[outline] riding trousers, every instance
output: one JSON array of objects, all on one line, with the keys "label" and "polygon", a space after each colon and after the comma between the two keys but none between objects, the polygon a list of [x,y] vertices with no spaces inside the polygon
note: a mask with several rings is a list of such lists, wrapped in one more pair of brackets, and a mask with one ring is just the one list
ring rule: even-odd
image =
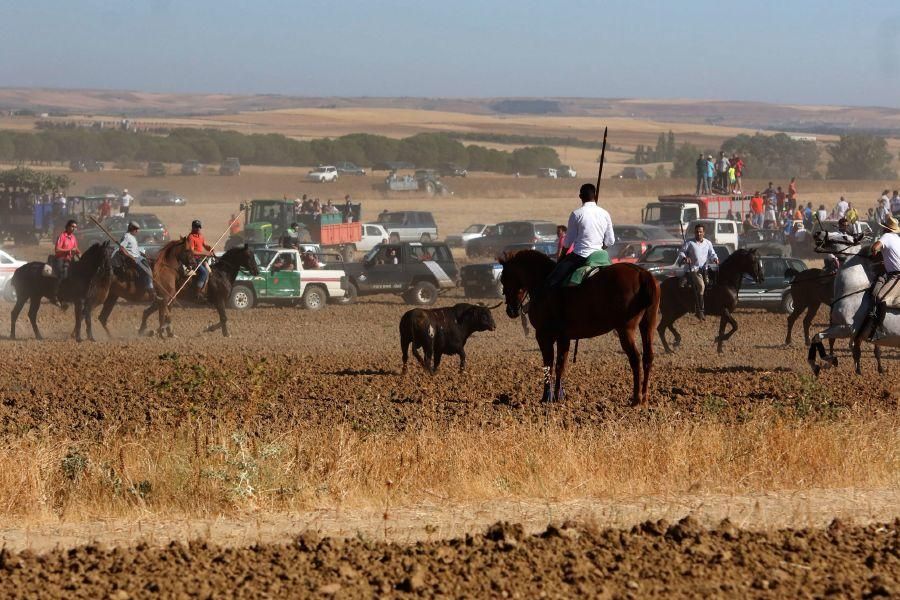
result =
[{"label": "riding trousers", "polygon": [[877,302],[884,302],[887,308],[900,308],[900,271],[895,271],[880,275],[876,280],[872,289],[872,293]]},{"label": "riding trousers", "polygon": [[561,287],[575,270],[584,265],[587,261],[587,257],[583,257],[574,253],[570,253],[563,257],[557,264],[548,277],[547,282],[547,287],[553,289]]}]

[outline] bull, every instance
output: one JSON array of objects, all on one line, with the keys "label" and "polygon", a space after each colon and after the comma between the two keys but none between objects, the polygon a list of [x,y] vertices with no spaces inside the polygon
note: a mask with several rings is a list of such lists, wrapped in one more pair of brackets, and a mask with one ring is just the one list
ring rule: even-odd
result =
[{"label": "bull", "polygon": [[[459,371],[464,371],[466,359],[464,346],[471,335],[479,331],[493,331],[496,326],[490,311],[498,306],[490,307],[465,303],[459,303],[452,307],[432,309],[413,309],[406,312],[401,319],[399,327],[402,353],[403,373],[407,371],[408,353],[411,344],[413,355],[423,368],[433,374],[438,370],[442,355],[456,354],[460,357]],[[424,353],[424,359],[419,353],[420,347]]]}]

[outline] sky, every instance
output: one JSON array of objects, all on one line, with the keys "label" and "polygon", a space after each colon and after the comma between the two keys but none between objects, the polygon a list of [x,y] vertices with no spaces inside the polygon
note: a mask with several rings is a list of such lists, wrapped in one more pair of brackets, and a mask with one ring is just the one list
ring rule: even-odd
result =
[{"label": "sky", "polygon": [[304,96],[529,97],[561,96],[590,97],[686,98],[900,107],[900,1],[756,0],[747,2],[635,1],[427,0],[259,0],[253,3],[230,0],[0,0],[0,87],[92,88],[174,92],[300,95]]}]

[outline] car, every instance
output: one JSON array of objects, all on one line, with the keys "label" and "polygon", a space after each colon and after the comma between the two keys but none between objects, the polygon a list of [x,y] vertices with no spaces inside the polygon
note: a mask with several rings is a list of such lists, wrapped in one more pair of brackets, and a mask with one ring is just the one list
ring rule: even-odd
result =
[{"label": "car", "polygon": [[572,167],[568,165],[561,165],[557,170],[557,178],[577,178],[577,171]]},{"label": "car", "polygon": [[464,247],[466,243],[470,240],[483,235],[491,228],[496,226],[491,224],[472,224],[465,229],[460,235],[453,235],[445,237],[445,242],[452,247]]},{"label": "car", "polygon": [[[649,248],[641,255],[636,264],[650,272],[656,279],[660,281],[672,276],[678,276],[684,273],[684,266],[677,264],[677,259],[683,243],[675,244],[660,244]],[[732,253],[726,245],[713,245],[713,247],[721,263]]]},{"label": "car", "polygon": [[201,163],[197,160],[188,160],[183,163],[181,167],[181,175],[198,175],[202,172],[202,167]]},{"label": "car", "polygon": [[103,162],[92,160],[72,160],[69,164],[70,170],[74,172],[99,172],[104,170],[105,166]]},{"label": "car", "polygon": [[167,170],[165,166],[162,162],[154,161],[148,163],[146,173],[148,177],[166,176]]},{"label": "car", "polygon": [[240,175],[241,169],[241,165],[239,159],[234,157],[228,157],[220,166],[219,171],[219,175],[228,176],[236,176]]},{"label": "car", "polygon": [[488,231],[486,235],[469,240],[466,244],[466,253],[467,257],[490,256],[496,256],[507,246],[514,243],[557,242],[557,225],[548,221],[526,220],[524,221],[513,221],[498,223],[494,229]]},{"label": "car", "polygon": [[0,250],[0,297],[9,302],[15,302],[16,298],[15,289],[10,285],[10,281],[14,272],[20,267],[27,263],[26,261],[18,260],[5,251]]},{"label": "car", "polygon": [[366,170],[351,162],[338,162],[335,166],[339,175],[366,176]]},{"label": "car", "polygon": [[651,246],[647,242],[639,241],[617,241],[607,249],[610,259],[613,264],[621,262],[630,263],[637,263],[640,257]]},{"label": "car", "polygon": [[440,166],[439,170],[440,176],[451,177],[467,177],[468,173],[467,170],[455,164],[451,163],[445,163]]},{"label": "car", "polygon": [[340,303],[346,296],[347,278],[343,268],[320,268],[316,266],[304,265],[304,251],[290,248],[255,248],[253,252],[259,267],[259,275],[253,276],[243,270],[238,273],[233,286],[229,300],[230,307],[240,310],[244,310],[264,302],[298,304],[309,310],[318,310],[324,307],[330,299]]},{"label": "car", "polygon": [[[464,295],[469,298],[490,298],[503,297],[502,288],[500,281],[500,276],[502,272],[502,265],[498,262],[464,265],[460,270],[460,285],[464,291]],[[503,248],[502,255],[509,256],[523,250],[535,250],[555,259],[557,252],[557,242],[538,242],[532,243],[511,244]]]},{"label": "car", "polygon": [[417,305],[431,305],[436,301],[439,291],[456,287],[459,273],[450,249],[446,244],[437,242],[407,242],[399,243],[379,244],[364,256],[362,263],[344,263],[344,269],[348,275],[347,302],[351,302],[358,296],[390,293],[401,295],[406,303]]},{"label": "car", "polygon": [[378,215],[377,223],[383,227],[389,234],[389,243],[395,243],[413,241],[430,242],[438,239],[438,230],[432,213],[424,211],[385,211]]},{"label": "car", "polygon": [[644,180],[649,180],[650,176],[640,167],[624,167],[622,171],[618,175],[614,176],[619,179]]},{"label": "car", "polygon": [[355,250],[363,252],[368,252],[380,243],[388,243],[390,235],[386,229],[381,224],[375,223],[367,223],[362,225],[362,236],[360,241],[355,244]]},{"label": "car", "polygon": [[556,168],[540,168],[537,173],[537,177],[541,178],[545,178],[558,179],[558,174]]},{"label": "car", "polygon": [[800,259],[780,256],[760,256],[764,280],[760,283],[745,279],[738,294],[738,307],[757,307],[789,314],[793,313],[793,299],[790,292],[791,278],[785,276],[786,269],[793,269],[799,272],[807,269],[806,263]]},{"label": "car", "polygon": [[95,185],[90,187],[86,190],[84,195],[93,197],[106,196],[112,195],[110,196],[120,197],[123,188],[109,185]]},{"label": "car", "polygon": [[707,219],[695,219],[690,221],[685,228],[685,235],[693,236],[696,225],[703,225],[705,232],[705,237],[715,244],[727,245],[732,252],[739,247],[739,232],[741,228],[741,224],[735,220],[706,218]]},{"label": "car", "polygon": [[142,191],[138,196],[139,203],[144,206],[182,206],[186,204],[186,199],[168,190],[158,189],[148,189]]},{"label": "car", "polygon": [[783,256],[790,253],[790,246],[787,244],[784,232],[781,228],[777,229],[752,229],[740,235],[739,240],[740,248],[756,249],[760,255],[774,256]]},{"label": "car", "polygon": [[306,180],[321,183],[337,182],[339,176],[336,166],[320,166],[310,171],[306,176]]},{"label": "car", "polygon": [[[170,241],[170,237],[168,229],[155,214],[145,213],[130,213],[127,217],[117,215],[108,217],[102,221],[103,227],[118,241],[127,230],[127,226],[130,221],[136,222],[141,227],[137,237],[140,244],[150,244]],[[80,248],[87,248],[92,244],[105,241],[109,239],[104,231],[92,223],[87,223],[77,234]]]}]

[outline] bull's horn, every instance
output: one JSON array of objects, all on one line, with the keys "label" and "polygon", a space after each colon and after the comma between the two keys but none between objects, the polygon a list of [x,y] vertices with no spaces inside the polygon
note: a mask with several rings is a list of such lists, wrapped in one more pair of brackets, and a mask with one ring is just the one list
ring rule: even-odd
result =
[{"label": "bull's horn", "polygon": [[504,302],[502,301],[493,306],[490,306],[486,307],[490,310],[493,310],[501,306]]}]

